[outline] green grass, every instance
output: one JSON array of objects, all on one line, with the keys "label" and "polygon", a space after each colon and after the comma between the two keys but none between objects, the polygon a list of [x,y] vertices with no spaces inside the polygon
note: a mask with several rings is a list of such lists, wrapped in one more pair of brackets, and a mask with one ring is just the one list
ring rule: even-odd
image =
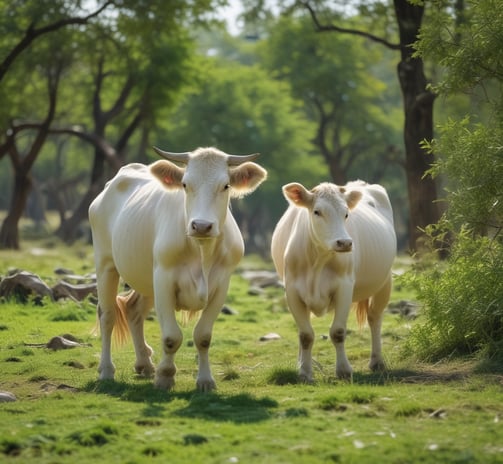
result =
[{"label": "green grass", "polygon": [[[503,377],[498,373],[474,373],[475,364],[470,361],[419,366],[401,358],[401,348],[414,322],[386,313],[383,331],[384,351],[390,370],[372,374],[366,367],[370,350],[370,331],[357,329],[353,313],[350,318],[347,352],[354,369],[353,383],[338,381],[334,376],[335,353],[331,341],[321,336],[327,336],[331,318],[312,319],[317,334],[314,350],[316,384],[298,384],[296,374],[297,330],[279,289],[268,289],[264,296],[249,296],[247,282],[237,275],[232,279],[228,303],[239,314],[217,318],[210,355],[219,390],[206,396],[195,391],[196,351],[190,342],[193,323],[183,328],[184,342],[177,355],[177,384],[173,392],[156,391],[150,379],[138,378],[133,372],[134,354],[131,342],[112,351],[117,370],[115,381],[97,382],[100,341],[92,332],[96,321],[92,303],[46,303],[42,306],[0,302],[0,389],[13,392],[19,401],[0,404],[0,463],[73,463],[77,462],[164,463],[331,463],[413,463],[480,463],[503,462]],[[92,252],[89,247],[65,248],[58,247],[34,257],[29,246],[21,253],[0,251],[1,270],[18,266],[54,280],[53,269],[62,265],[80,273],[92,271]],[[71,333],[85,346],[56,352],[39,346],[54,336]],[[154,362],[159,362],[160,338],[157,320],[146,320],[147,340],[156,352]],[[282,339],[260,342],[259,337],[270,332],[280,333]],[[400,288],[392,298],[403,299]],[[255,257],[253,267],[259,266]]]}]

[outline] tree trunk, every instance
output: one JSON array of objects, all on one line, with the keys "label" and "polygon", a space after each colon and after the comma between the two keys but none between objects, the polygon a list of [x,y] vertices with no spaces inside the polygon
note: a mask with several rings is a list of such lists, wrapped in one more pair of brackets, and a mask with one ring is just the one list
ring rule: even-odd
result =
[{"label": "tree trunk", "polygon": [[29,172],[22,172],[16,173],[14,184],[13,194],[8,215],[4,220],[0,232],[0,243],[2,248],[13,249],[19,249],[19,238],[18,223],[23,214],[26,203],[31,187],[31,180]]},{"label": "tree trunk", "polygon": [[62,222],[57,232],[57,234],[61,239],[67,243],[71,243],[77,239],[79,235],[79,228],[82,222],[86,220],[88,216],[88,210],[91,203],[97,195],[102,190],[102,186],[99,182],[98,184],[92,184],[73,213],[71,217]]},{"label": "tree trunk", "polygon": [[77,238],[80,225],[83,221],[87,219],[89,206],[98,193],[103,189],[105,181],[105,177],[104,173],[105,169],[105,158],[98,148],[96,148],[89,187],[87,191],[82,198],[79,204],[70,217],[62,222],[56,233],[61,239],[67,243],[71,243]]},{"label": "tree trunk", "polygon": [[422,21],[424,6],[413,5],[407,0],[394,0],[396,16],[399,28],[401,49],[401,60],[398,66],[398,76],[403,96],[405,121],[404,130],[404,137],[406,157],[405,163],[407,180],[410,216],[409,223],[409,231],[410,249],[415,250],[421,249],[421,238],[425,227],[431,224],[437,223],[440,218],[440,213],[437,203],[437,189],[435,181],[429,176],[424,177],[424,173],[429,169],[433,161],[433,156],[426,153],[421,147],[422,141],[433,139],[433,108],[435,95],[427,89],[427,84],[422,59],[412,56],[413,52],[412,44],[416,41]]}]

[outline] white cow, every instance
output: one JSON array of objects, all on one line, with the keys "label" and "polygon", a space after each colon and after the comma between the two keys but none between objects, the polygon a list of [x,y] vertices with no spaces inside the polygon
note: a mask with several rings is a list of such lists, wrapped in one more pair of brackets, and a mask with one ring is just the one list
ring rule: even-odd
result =
[{"label": "white cow", "polygon": [[[243,238],[229,209],[230,197],[240,197],[253,191],[266,177],[266,170],[250,161],[259,155],[235,156],[226,154],[214,148],[199,148],[193,152],[173,154],[155,148],[156,152],[165,158],[150,165],[132,164],[123,167],[91,204],[89,214],[92,231],[98,287],[98,312],[102,341],[102,349],[99,371],[99,379],[113,379],[115,370],[111,357],[111,336],[114,326],[119,337],[124,339],[129,325],[136,353],[135,369],[138,373],[148,376],[156,372],[155,383],[158,388],[172,389],[176,370],[174,357],[182,342],[182,334],[175,317],[175,311],[202,312],[193,333],[199,364],[197,388],[202,391],[209,391],[215,388],[208,357],[213,325],[225,300],[231,274],[244,254]],[[151,360],[152,350],[144,340],[143,321],[153,305],[155,307],[162,334],[162,359],[156,371]],[[133,290],[125,297],[116,297],[120,276]]]},{"label": "white cow", "polygon": [[336,350],[336,376],[343,378],[351,378],[352,368],[345,353],[346,324],[352,301],[357,303],[357,319],[362,325],[366,317],[371,330],[372,349],[369,367],[374,370],[385,367],[381,352],[381,332],[382,314],[389,300],[391,288],[391,268],[396,252],[396,237],[394,231],[392,209],[385,189],[379,185],[370,185],[358,180],[342,187],[329,183],[322,183],[309,192],[302,184],[292,183],[283,186],[283,192],[290,204],[288,209],[278,223],[273,234],[271,250],[276,270],[284,282],[288,306],[298,326],[300,347],[299,351],[300,379],[304,382],[313,382],[311,349],[314,341],[314,333],[310,320],[310,312],[319,317],[331,310],[334,314],[329,334]]}]

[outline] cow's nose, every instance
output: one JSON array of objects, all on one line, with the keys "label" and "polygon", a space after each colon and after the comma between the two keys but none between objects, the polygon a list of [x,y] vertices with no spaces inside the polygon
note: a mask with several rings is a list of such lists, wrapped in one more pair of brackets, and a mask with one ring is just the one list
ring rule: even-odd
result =
[{"label": "cow's nose", "polygon": [[207,235],[211,232],[213,225],[213,223],[208,221],[202,220],[193,220],[191,223],[191,227],[192,231],[195,235],[199,235],[202,236]]},{"label": "cow's nose", "polygon": [[335,251],[342,252],[348,252],[352,250],[352,240],[350,239],[338,239],[335,244]]}]

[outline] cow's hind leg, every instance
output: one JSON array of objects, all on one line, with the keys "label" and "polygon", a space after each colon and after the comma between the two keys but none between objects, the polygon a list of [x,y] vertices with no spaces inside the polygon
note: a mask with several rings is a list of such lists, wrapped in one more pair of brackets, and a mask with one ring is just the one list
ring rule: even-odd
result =
[{"label": "cow's hind leg", "polygon": [[115,367],[112,361],[111,352],[111,344],[112,332],[116,323],[118,313],[116,303],[116,296],[119,279],[119,275],[113,265],[97,271],[98,313],[102,345],[100,362],[98,368],[99,380],[114,379]]},{"label": "cow's hind leg", "polygon": [[385,363],[382,355],[381,332],[383,313],[389,301],[391,290],[391,273],[390,273],[383,287],[372,297],[367,314],[367,319],[371,333],[371,355],[369,363],[369,368],[374,371],[385,369]]},{"label": "cow's hind leg", "polygon": [[153,351],[151,347],[146,343],[144,335],[144,321],[153,305],[153,300],[140,294],[133,290],[125,295],[119,295],[117,298],[117,303],[119,307],[125,314],[131,334],[135,350],[136,356],[135,371],[140,375],[147,377],[153,376],[155,369],[151,359]]}]

